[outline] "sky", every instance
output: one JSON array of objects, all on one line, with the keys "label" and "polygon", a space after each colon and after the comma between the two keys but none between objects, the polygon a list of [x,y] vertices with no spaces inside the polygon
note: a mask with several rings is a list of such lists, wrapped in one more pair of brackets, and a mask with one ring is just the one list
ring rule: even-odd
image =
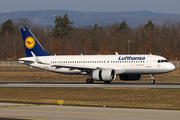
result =
[{"label": "sky", "polygon": [[180,14],[180,0],[0,0],[0,13],[9,12],[36,10],[65,10],[80,11],[85,12],[83,11],[103,12],[113,12],[132,11],[137,11],[146,10],[158,13],[163,13]]}]

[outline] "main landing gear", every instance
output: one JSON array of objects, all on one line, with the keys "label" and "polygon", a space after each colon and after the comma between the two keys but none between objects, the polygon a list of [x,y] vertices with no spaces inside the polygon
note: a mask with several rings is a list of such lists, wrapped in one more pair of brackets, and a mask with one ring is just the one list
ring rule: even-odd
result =
[{"label": "main landing gear", "polygon": [[154,74],[150,74],[151,79],[150,82],[150,83],[154,84],[152,83],[155,83],[155,80],[153,78]]},{"label": "main landing gear", "polygon": [[86,79],[86,83],[90,84],[88,83],[94,83],[94,81],[92,77],[92,73],[90,73],[89,76],[90,77]]},{"label": "main landing gear", "polygon": [[111,81],[104,81],[105,84],[107,84],[111,83]]},{"label": "main landing gear", "polygon": [[87,78],[86,81],[86,83],[93,83],[95,81],[91,78]]}]

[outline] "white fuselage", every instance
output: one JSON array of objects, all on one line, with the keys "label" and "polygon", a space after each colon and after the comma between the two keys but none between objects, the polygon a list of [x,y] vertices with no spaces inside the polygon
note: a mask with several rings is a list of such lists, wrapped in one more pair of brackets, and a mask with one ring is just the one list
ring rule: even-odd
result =
[{"label": "white fuselage", "polygon": [[[109,69],[114,69],[117,75],[122,74],[158,74],[170,72],[174,70],[175,66],[171,63],[167,62],[167,60],[163,57],[155,55],[62,55],[58,56],[38,56],[37,58],[44,64],[40,64],[36,62],[35,61],[33,57],[29,57],[21,58],[20,57],[19,62],[23,63],[29,66],[38,68],[54,72],[65,74],[81,74],[88,75],[88,71],[90,71],[90,69],[86,69],[86,68],[99,69],[104,69],[102,68]],[[35,62],[27,62],[29,61],[33,61]]]}]

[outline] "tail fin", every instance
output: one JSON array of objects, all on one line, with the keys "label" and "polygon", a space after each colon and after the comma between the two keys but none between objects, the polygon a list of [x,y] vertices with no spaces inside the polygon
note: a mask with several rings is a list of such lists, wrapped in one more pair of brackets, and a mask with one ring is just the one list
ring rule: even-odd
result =
[{"label": "tail fin", "polygon": [[31,51],[37,56],[49,56],[49,54],[45,51],[41,45],[31,32],[28,28],[21,28],[22,38],[23,36],[23,41],[27,57],[32,57],[33,55],[32,56]]}]

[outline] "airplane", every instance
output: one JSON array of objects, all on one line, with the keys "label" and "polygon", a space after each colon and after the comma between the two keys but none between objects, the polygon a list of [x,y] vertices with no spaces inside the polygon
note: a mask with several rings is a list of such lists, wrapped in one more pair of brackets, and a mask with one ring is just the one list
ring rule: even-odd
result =
[{"label": "airplane", "polygon": [[156,74],[161,74],[170,72],[174,70],[175,66],[171,63],[167,61],[167,59],[161,56],[149,54],[150,55],[120,55],[116,52],[115,51],[115,55],[82,55],[84,54],[78,55],[49,55],[44,49],[32,33],[28,28],[21,28],[21,31],[24,45],[27,57],[20,58],[19,57],[18,62],[26,65],[32,68],[37,68],[52,72],[64,74],[84,75],[88,75],[90,76],[86,79],[86,83],[92,83],[95,81],[104,81],[104,83],[111,83],[116,78],[117,74],[121,80],[126,81],[135,81],[140,80],[142,75],[145,74],[150,74],[151,79],[149,83],[155,83],[155,81],[152,77]]}]

